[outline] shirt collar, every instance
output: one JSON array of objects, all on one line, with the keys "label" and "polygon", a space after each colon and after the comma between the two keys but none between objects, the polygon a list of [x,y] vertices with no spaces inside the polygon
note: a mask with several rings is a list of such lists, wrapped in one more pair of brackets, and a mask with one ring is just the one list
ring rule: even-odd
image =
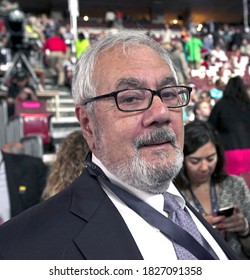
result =
[{"label": "shirt collar", "polygon": [[[162,194],[154,194],[143,191],[133,187],[127,184],[121,180],[115,175],[108,170],[107,169],[97,157],[92,153],[92,162],[99,166],[110,180],[112,183],[126,190],[150,205],[156,209],[160,211],[163,209],[164,199]],[[185,200],[177,189],[171,181],[170,183],[167,192],[168,192],[174,196],[181,207],[182,208],[186,207],[185,206]]]}]

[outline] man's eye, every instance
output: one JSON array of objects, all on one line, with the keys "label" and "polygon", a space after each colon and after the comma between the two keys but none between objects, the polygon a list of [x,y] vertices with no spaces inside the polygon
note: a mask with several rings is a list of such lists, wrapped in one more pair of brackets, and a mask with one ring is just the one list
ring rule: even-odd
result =
[{"label": "man's eye", "polygon": [[144,100],[145,97],[144,94],[139,91],[131,91],[127,92],[121,93],[117,96],[118,102],[118,103],[129,104],[136,103],[141,101]]},{"label": "man's eye", "polygon": [[125,97],[121,99],[119,99],[119,103],[133,103],[139,101],[137,100],[141,100],[137,97],[135,96],[131,96],[129,97]]},{"label": "man's eye", "polygon": [[166,99],[177,98],[178,94],[174,92],[170,91],[166,91],[168,92],[162,92],[161,94],[162,98]]}]

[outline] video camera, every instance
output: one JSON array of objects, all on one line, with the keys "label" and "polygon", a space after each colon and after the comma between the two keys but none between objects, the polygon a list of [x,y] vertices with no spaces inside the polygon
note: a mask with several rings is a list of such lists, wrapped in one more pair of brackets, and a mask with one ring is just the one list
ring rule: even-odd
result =
[{"label": "video camera", "polygon": [[20,49],[27,49],[27,44],[25,44],[25,14],[20,10],[17,9],[15,10],[10,11],[6,18],[6,26],[9,33],[9,35],[8,46],[11,50],[16,51]]},{"label": "video camera", "polygon": [[16,9],[9,12],[6,18],[5,23],[6,27],[8,31],[9,35],[7,46],[7,48],[11,49],[12,55],[13,57],[11,66],[9,67],[2,80],[2,84],[5,85],[8,83],[9,79],[12,75],[12,72],[16,69],[16,70],[21,69],[26,69],[33,79],[36,84],[37,84],[39,88],[42,88],[40,81],[37,76],[34,70],[30,64],[28,60],[29,54],[31,47],[30,43],[26,40],[25,31],[26,18],[24,13],[18,9]]}]

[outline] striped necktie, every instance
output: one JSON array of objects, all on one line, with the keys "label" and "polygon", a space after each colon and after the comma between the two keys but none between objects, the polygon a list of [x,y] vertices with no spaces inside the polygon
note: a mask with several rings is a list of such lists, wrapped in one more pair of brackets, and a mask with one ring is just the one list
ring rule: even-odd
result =
[{"label": "striped necktie", "polygon": [[[198,229],[190,215],[187,211],[186,209],[182,209],[178,203],[173,195],[169,193],[164,193],[164,211],[168,212],[169,216],[170,219],[176,224],[181,227],[194,237],[202,246],[203,244],[201,236],[201,235]],[[190,252],[183,247],[178,244],[174,242],[174,246],[178,259],[197,259],[197,258],[193,256]]]}]

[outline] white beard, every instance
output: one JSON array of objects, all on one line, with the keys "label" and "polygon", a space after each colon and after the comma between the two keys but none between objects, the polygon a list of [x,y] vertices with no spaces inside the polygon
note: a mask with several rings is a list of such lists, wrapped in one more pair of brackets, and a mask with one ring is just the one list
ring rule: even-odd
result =
[{"label": "white beard", "polygon": [[[110,172],[129,185],[138,189],[151,193],[164,193],[168,188],[170,183],[179,172],[183,164],[183,153],[180,148],[175,145],[176,139],[175,135],[173,131],[165,128],[156,128],[152,131],[136,139],[134,144],[135,150],[132,158],[123,158],[114,160],[110,154],[105,143],[102,139],[102,133],[98,126],[95,131],[98,140],[96,144],[98,147],[96,155],[99,159]],[[174,160],[167,160],[169,156],[167,151],[159,153],[159,157],[162,158],[162,162],[166,162],[166,164],[156,165],[146,161],[139,155],[138,148],[143,145],[152,143],[155,141],[171,141],[171,143],[176,155]]]}]

